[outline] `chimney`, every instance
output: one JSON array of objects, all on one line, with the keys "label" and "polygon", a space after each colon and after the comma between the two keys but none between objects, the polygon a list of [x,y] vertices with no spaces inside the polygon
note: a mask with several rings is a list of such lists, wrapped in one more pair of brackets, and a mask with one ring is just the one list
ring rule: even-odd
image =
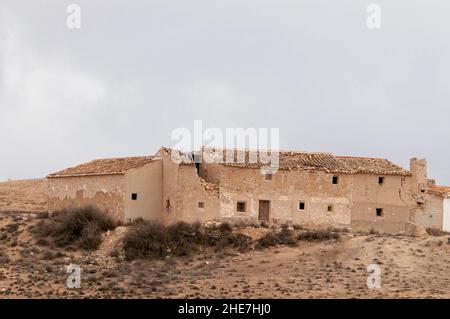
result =
[{"label": "chimney", "polygon": [[427,163],[426,159],[423,159],[414,158],[410,159],[410,170],[412,174],[412,182],[413,192],[424,193],[426,192],[427,182]]}]

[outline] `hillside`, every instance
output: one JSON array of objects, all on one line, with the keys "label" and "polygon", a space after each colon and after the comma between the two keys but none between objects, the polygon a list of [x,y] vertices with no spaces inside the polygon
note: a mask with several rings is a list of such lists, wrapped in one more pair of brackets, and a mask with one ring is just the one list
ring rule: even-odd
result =
[{"label": "hillside", "polygon": [[9,212],[13,211],[20,212],[38,212],[47,210],[47,204],[46,193],[47,183],[45,179],[32,179],[28,180],[24,180],[4,182],[0,182],[0,212]]}]

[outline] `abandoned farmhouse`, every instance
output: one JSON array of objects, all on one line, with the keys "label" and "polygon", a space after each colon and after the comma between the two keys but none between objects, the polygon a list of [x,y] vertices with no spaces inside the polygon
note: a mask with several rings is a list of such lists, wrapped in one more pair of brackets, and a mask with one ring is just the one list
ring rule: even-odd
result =
[{"label": "abandoned farmhouse", "polygon": [[[245,150],[225,150],[221,152],[206,152],[203,148],[201,160],[195,160],[196,154],[179,152],[180,160],[174,160],[172,149],[162,148],[153,156],[104,159],[96,160],[48,175],[48,208],[50,213],[65,208],[93,205],[105,210],[125,222],[139,217],[168,223],[182,220],[190,222],[215,220],[220,221],[235,221],[244,220],[324,226],[350,227],[354,230],[368,231],[372,229],[383,232],[404,232],[409,227],[421,226],[450,231],[450,187],[438,186],[427,177],[427,160],[414,158],[410,160],[409,171],[385,159],[358,157],[344,157],[331,154],[288,151],[279,151],[278,171],[262,173],[260,162],[249,161],[253,151]],[[241,152],[244,161],[224,161],[222,155],[230,151],[236,159]]]}]

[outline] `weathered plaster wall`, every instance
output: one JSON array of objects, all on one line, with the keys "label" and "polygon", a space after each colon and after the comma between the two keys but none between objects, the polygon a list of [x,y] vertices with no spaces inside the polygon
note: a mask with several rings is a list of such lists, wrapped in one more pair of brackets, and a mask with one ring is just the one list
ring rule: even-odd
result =
[{"label": "weathered plaster wall", "polygon": [[[144,166],[128,171],[125,175],[125,210],[124,215],[126,220],[134,219],[140,217],[151,220],[161,220],[162,194],[162,160],[154,160],[154,161]],[[137,200],[132,200],[132,193],[137,193]]]},{"label": "weathered plaster wall", "polygon": [[450,198],[446,198],[444,199],[443,216],[443,231],[445,231],[450,232]]},{"label": "weathered plaster wall", "polygon": [[[206,182],[198,175],[195,165],[180,165],[173,161],[169,155],[162,151],[157,154],[163,159],[162,208],[162,218],[165,223],[171,223],[181,221],[193,222],[198,221],[202,222],[208,220],[218,219],[219,215],[218,210],[218,189],[211,184]],[[199,202],[204,202],[204,208],[197,207]]]},{"label": "weathered plaster wall", "polygon": [[417,225],[427,228],[433,228],[442,229],[443,223],[444,199],[440,196],[429,194],[426,200],[426,210],[416,214],[415,219]]},{"label": "weathered plaster wall", "polygon": [[[202,172],[207,180],[219,182],[220,204],[220,217],[225,220],[247,219],[257,221],[259,214],[259,200],[270,200],[270,208],[269,217],[272,222],[288,222],[304,224],[321,225],[329,224],[336,225],[350,225],[350,201],[352,182],[350,175],[340,175],[340,180],[338,185],[332,184],[332,174],[320,172],[279,171],[272,176],[272,180],[266,180],[265,176],[257,169],[240,168],[209,164],[204,167]],[[246,212],[237,212],[237,201],[246,201]],[[300,200],[305,202],[305,210],[299,210],[298,205]],[[333,206],[333,211],[328,211],[329,204]]]},{"label": "weathered plaster wall", "polygon": [[[381,186],[378,182],[378,175],[364,174],[358,174],[353,177],[352,215],[352,228],[355,230],[362,230],[366,231],[372,229],[383,232],[397,232],[404,231],[406,223],[410,218],[412,210],[416,205],[411,196],[410,188],[412,189],[411,183],[412,181],[410,176],[384,176],[384,181]],[[376,214],[376,208],[383,208],[383,216],[379,218]]]},{"label": "weathered plaster wall", "polygon": [[107,210],[111,214],[123,221],[124,214],[125,179],[123,175],[109,175],[107,176],[66,177],[60,178],[48,178],[48,209],[50,213],[67,208],[76,208],[88,205],[96,206],[103,210]]},{"label": "weathered plaster wall", "polygon": [[[213,220],[219,220],[220,217],[219,212],[219,198],[218,187],[210,183],[208,183],[198,176],[195,166],[179,166],[179,174],[181,201],[182,219],[189,222]],[[204,208],[199,208],[199,202],[204,202]]]}]

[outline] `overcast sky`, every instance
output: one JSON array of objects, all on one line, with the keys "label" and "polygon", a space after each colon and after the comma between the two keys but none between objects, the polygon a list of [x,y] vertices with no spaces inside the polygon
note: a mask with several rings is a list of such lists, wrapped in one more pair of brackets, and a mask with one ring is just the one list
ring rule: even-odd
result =
[{"label": "overcast sky", "polygon": [[429,175],[440,183],[450,185],[450,39],[450,2],[446,0],[401,0],[375,1],[381,7],[381,29],[369,29],[366,24],[368,5],[374,1],[340,0],[220,0],[150,0],[144,1],[78,0],[81,10],[81,29],[69,29],[66,25],[67,7],[72,1],[42,1],[0,0],[0,180],[42,177],[57,170],[96,158],[152,154],[162,145],[172,146],[171,131],[178,127],[193,128],[193,120],[203,120],[203,127],[251,127],[280,128],[280,146],[284,149],[331,152],[340,155],[383,157],[407,167],[412,156],[428,158]]}]

